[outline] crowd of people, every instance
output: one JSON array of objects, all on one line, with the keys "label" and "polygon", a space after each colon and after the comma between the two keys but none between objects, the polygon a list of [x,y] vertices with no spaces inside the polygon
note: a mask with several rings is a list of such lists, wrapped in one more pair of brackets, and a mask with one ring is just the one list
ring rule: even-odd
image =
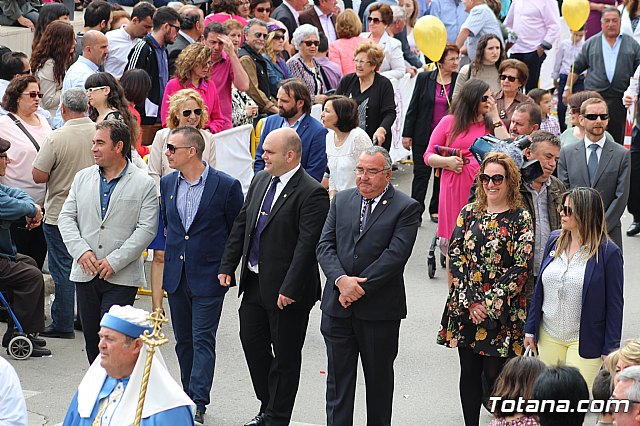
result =
[{"label": "crowd of people", "polygon": [[[163,312],[166,291],[181,381],[174,382],[160,358],[150,375],[165,387],[152,390],[142,424],[204,424],[215,371],[217,333],[226,292],[237,283],[240,295],[240,339],[260,409],[246,425],[289,425],[300,379],[302,352],[311,310],[319,299],[328,362],[326,400],[327,425],[352,425],[359,358],[365,373],[367,424],[390,425],[400,324],[407,314],[404,274],[425,210],[436,225],[440,249],[445,259],[449,290],[436,342],[457,351],[460,362],[460,398],[465,425],[479,425],[481,406],[490,408],[495,426],[582,424],[584,413],[514,413],[492,399],[590,399],[632,400],[632,412],[602,412],[602,423],[613,417],[618,425],[640,424],[640,344],[635,340],[621,344],[624,277],[621,217],[626,207],[634,217],[626,236],[640,234],[640,127],[634,128],[630,151],[624,148],[626,109],[637,102],[640,64],[639,1],[592,1],[586,26],[561,42],[559,4],[551,0],[377,0],[260,0],[215,0],[210,7],[179,3],[84,0],[84,28],[76,34],[69,20],[70,12],[62,3],[6,0],[0,1],[0,24],[31,28],[34,37],[31,56],[0,46],[0,286],[21,326],[10,320],[2,343],[6,348],[17,335],[30,340],[32,358],[50,355],[45,338],[73,339],[81,329],[90,368],[70,406],[64,425],[97,424],[108,418],[130,420],[141,379],[137,360],[147,353],[139,334],[149,328],[146,313],[133,307],[138,287],[146,285],[143,252],[153,253],[150,277],[153,311]],[[259,140],[255,149],[254,178],[245,194],[238,178],[218,170],[215,136],[243,125],[252,125]],[[429,13],[443,20],[448,41],[439,62],[428,65],[413,36],[417,19]],[[394,165],[388,150],[400,143],[411,152],[414,169],[410,195],[391,186]],[[392,80],[406,77],[416,80],[407,112],[399,110]],[[46,261],[56,287],[50,323],[45,326],[43,265]],[[539,88],[542,64],[553,45],[558,46],[552,76],[554,87]],[[487,135],[527,143],[491,142],[494,151],[478,157],[478,143]],[[0,361],[0,380],[17,389],[13,372]],[[26,406],[18,401],[12,405],[19,425]],[[394,141],[392,127],[403,118],[402,138]],[[430,180],[434,189],[428,207],[425,202]],[[319,120],[311,115],[314,104],[322,110]],[[319,267],[327,278],[323,289]]]}]

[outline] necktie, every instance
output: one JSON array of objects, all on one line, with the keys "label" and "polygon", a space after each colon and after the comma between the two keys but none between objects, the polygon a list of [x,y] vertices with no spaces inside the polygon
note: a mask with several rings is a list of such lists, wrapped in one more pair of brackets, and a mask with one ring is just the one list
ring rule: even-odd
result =
[{"label": "necktie", "polygon": [[364,203],[363,207],[361,211],[360,230],[360,232],[362,232],[366,225],[367,220],[371,213],[371,210],[374,199],[363,199]]},{"label": "necktie", "polygon": [[592,143],[589,147],[590,151],[591,150],[588,161],[588,170],[589,176],[590,186],[593,186],[595,179],[598,166],[598,159],[597,154],[598,144]]},{"label": "necktie", "polygon": [[259,216],[254,233],[249,253],[249,262],[251,266],[257,265],[259,257],[260,236],[265,226],[273,204],[277,185],[280,181],[279,177],[274,177],[271,182],[264,199],[260,211]]}]

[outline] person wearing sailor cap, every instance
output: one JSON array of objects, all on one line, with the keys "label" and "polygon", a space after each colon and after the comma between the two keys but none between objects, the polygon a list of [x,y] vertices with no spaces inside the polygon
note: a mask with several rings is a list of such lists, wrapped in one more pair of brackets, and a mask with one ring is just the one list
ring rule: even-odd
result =
[{"label": "person wearing sailor cap", "polygon": [[[147,329],[150,333],[152,329],[147,318],[150,313],[130,306],[113,305],[100,321],[99,346],[100,356],[94,361],[81,382],[64,419],[63,426],[103,425],[126,426],[133,424],[147,355],[147,349],[140,337]],[[195,405],[169,373],[160,352],[156,349],[154,355],[142,415],[141,426],[165,425],[194,425],[193,412]]]}]

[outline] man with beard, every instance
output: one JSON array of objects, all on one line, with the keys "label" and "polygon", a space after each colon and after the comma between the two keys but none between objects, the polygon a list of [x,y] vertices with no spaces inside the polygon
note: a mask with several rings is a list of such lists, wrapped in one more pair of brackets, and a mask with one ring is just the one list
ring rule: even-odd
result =
[{"label": "man with beard", "polygon": [[628,201],[630,186],[630,152],[610,137],[605,136],[605,131],[609,123],[609,116],[607,103],[601,99],[593,98],[583,102],[580,110],[579,121],[585,131],[584,141],[580,141],[564,146],[561,150],[558,165],[558,178],[570,189],[574,187],[591,187],[599,191],[604,204],[607,231],[612,240],[622,249],[621,218]]},{"label": "man with beard", "polygon": [[129,54],[128,61],[125,71],[131,69],[143,69],[151,76],[152,85],[144,104],[135,106],[142,119],[143,145],[151,145],[156,132],[161,128],[160,105],[164,95],[165,88],[170,77],[168,67],[168,55],[166,46],[174,42],[180,29],[181,19],[177,10],[164,6],[157,9],[153,16],[153,30],[138,41]]},{"label": "man with beard", "polygon": [[265,165],[263,158],[263,144],[266,137],[273,130],[285,127],[289,127],[296,131],[302,142],[302,148],[301,165],[307,173],[321,182],[327,167],[326,144],[327,129],[323,127],[321,123],[310,115],[312,102],[310,92],[302,80],[295,78],[283,80],[278,92],[278,115],[273,115],[267,118],[262,129],[260,142],[256,152],[254,167],[256,173],[264,169]]}]

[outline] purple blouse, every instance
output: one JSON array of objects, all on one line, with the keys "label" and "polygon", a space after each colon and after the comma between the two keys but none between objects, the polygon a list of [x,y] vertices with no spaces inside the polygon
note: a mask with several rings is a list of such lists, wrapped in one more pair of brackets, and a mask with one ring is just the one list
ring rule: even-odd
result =
[{"label": "purple blouse", "polygon": [[431,130],[433,131],[438,124],[442,118],[448,114],[449,106],[446,93],[449,91],[450,84],[445,85],[444,91],[442,85],[436,82],[435,102],[433,112],[432,123]]}]

